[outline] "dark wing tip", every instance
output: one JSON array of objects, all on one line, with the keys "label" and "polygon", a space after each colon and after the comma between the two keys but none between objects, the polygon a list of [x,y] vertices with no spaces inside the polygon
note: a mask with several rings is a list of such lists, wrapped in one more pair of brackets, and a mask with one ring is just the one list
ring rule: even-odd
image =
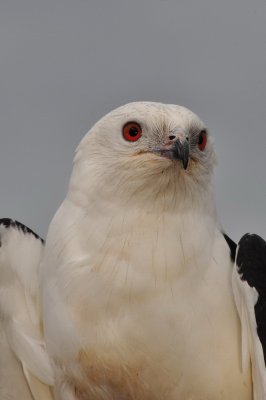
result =
[{"label": "dark wing tip", "polygon": [[238,246],[238,250],[236,262],[239,272],[243,280],[246,280],[249,284],[251,286],[256,288],[259,293],[261,289],[265,292],[266,290],[266,241],[259,236],[255,234],[245,234],[239,242]]},{"label": "dark wing tip", "polygon": [[258,294],[258,299],[254,309],[256,318],[258,335],[262,345],[263,349],[265,363],[266,365],[266,242],[259,236],[255,234],[245,234],[239,242],[236,262],[238,271],[241,279],[247,282],[250,286],[255,288]]},{"label": "dark wing tip", "polygon": [[0,221],[0,225],[2,225],[6,228],[12,227],[17,229],[21,231],[26,234],[30,234],[34,236],[36,239],[41,240],[42,243],[44,243],[44,240],[32,230],[25,225],[17,221],[10,218],[1,218]]},{"label": "dark wing tip", "polygon": [[223,235],[229,247],[230,251],[231,261],[233,262],[235,261],[236,251],[237,246],[235,242],[226,234],[223,231]]}]

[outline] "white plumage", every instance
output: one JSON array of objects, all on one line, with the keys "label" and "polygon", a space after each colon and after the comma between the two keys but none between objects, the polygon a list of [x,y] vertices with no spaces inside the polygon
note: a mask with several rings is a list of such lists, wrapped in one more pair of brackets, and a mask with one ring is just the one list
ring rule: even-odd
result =
[{"label": "white plumage", "polygon": [[43,243],[31,233],[27,235],[23,232],[22,227],[14,223],[7,227],[3,224],[0,225],[1,244],[0,259],[0,274],[1,278],[0,289],[0,348],[1,352],[0,371],[0,400],[27,399],[47,400],[52,399],[48,385],[53,385],[53,373],[49,358],[46,352],[42,331],[42,324],[39,307],[39,296],[38,267],[43,251]]},{"label": "white plumage", "polygon": [[[27,355],[20,351],[24,344],[9,343],[18,358],[27,369],[47,385],[53,386],[53,397],[62,400],[219,400],[252,400],[251,370],[249,364],[242,372],[241,361],[240,326],[231,286],[232,266],[229,249],[217,221],[212,184],[212,174],[215,157],[212,140],[202,122],[194,113],[182,107],[157,103],[140,102],[126,105],[112,112],[100,120],[83,139],[76,152],[68,194],[51,223],[43,255],[18,263],[21,258],[16,251],[16,277],[11,276],[14,293],[24,287],[25,299],[19,299],[7,313],[10,304],[9,293],[4,298],[6,283],[1,279],[0,307],[6,324],[5,315],[14,320],[17,312],[26,314],[21,326],[32,339],[33,360],[28,361]],[[129,141],[123,135],[123,127],[131,121],[142,130],[139,139],[135,141],[135,131]],[[2,261],[4,272],[13,270],[8,261]],[[44,341],[37,348],[34,340]],[[202,143],[202,139],[207,140],[206,147]],[[36,358],[41,361],[36,367]]]}]

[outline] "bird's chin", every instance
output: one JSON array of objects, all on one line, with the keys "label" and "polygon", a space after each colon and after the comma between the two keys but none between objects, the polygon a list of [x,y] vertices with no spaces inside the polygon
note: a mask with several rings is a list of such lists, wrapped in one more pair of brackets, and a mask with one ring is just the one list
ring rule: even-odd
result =
[{"label": "bird's chin", "polygon": [[184,168],[183,162],[172,155],[171,152],[165,152],[161,151],[163,152],[159,152],[153,153],[155,152],[150,153],[157,162],[161,164],[159,165],[164,165],[166,169],[167,168],[175,169],[179,171],[185,171],[187,167],[190,163],[190,161],[189,159],[187,166],[186,164],[186,168]]},{"label": "bird's chin", "polygon": [[190,168],[189,169],[190,165],[191,159],[188,164],[188,169],[185,170],[182,164],[182,161],[179,160],[169,156],[169,154],[165,153],[152,152],[148,151],[146,152],[140,152],[137,154],[140,162],[140,160],[144,163],[149,166],[150,170],[156,173],[166,172],[168,171],[172,173],[176,173],[189,172]]},{"label": "bird's chin", "polygon": [[185,170],[182,161],[173,157],[167,152],[140,151],[134,154],[135,163],[139,164],[138,165],[138,169],[142,165],[145,171],[149,169],[150,173],[156,175],[163,173],[170,173],[173,177],[176,173],[179,177],[180,174],[185,176],[193,174],[193,170],[194,160],[190,157],[188,161],[187,167]]},{"label": "bird's chin", "polygon": [[158,152],[147,151],[138,152],[136,155],[140,156],[142,159],[148,162],[155,163],[160,165],[164,165],[166,168],[167,166],[169,167],[176,163],[176,160],[172,159],[169,157]]}]

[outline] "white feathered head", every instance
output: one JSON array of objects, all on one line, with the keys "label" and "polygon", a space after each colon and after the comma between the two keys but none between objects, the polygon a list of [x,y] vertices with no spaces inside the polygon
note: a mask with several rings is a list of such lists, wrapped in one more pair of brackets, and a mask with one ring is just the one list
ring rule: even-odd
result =
[{"label": "white feathered head", "polygon": [[205,191],[209,186],[215,159],[212,141],[204,124],[193,112],[181,106],[150,102],[134,102],[115,109],[97,122],[83,139],[78,147],[76,152],[74,169],[70,185],[71,190],[86,202],[87,195],[91,199],[92,193],[114,200],[116,196],[125,201],[134,201],[134,193],[138,199],[154,200],[159,194],[176,198],[186,193],[190,195],[194,190]]}]

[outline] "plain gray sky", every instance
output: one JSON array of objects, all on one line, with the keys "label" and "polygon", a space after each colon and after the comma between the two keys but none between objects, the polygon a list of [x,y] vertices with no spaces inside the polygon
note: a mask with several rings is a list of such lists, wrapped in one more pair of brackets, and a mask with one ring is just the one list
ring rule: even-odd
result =
[{"label": "plain gray sky", "polygon": [[52,217],[65,195],[72,164],[73,152],[81,138],[99,117],[114,108],[130,101],[141,100],[159,101],[184,105],[196,112],[205,122],[215,138],[219,164],[215,172],[216,194],[220,218],[224,227],[236,240],[247,231],[253,231],[266,236],[266,172],[266,0],[131,0],[0,0],[0,203],[1,216],[16,218],[44,236]]}]

